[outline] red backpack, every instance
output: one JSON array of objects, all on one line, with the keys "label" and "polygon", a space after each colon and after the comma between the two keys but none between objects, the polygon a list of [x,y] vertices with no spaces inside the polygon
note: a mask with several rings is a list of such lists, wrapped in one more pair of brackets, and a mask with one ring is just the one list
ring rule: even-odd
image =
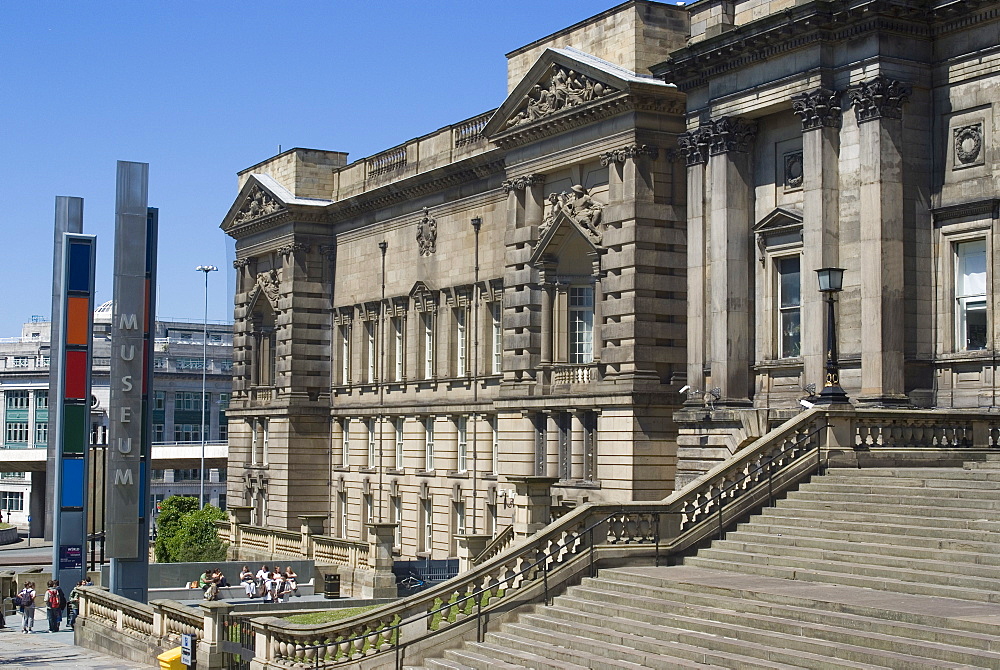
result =
[{"label": "red backpack", "polygon": [[48,607],[54,609],[58,609],[62,606],[60,597],[58,591],[54,589],[48,589],[46,596],[46,603]]}]

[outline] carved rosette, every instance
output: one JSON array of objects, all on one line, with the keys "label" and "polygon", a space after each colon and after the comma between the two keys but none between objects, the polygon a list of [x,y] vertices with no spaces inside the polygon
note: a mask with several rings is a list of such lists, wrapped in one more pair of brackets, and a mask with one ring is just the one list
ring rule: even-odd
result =
[{"label": "carved rosette", "polygon": [[709,155],[716,155],[733,152],[746,153],[755,136],[757,129],[756,122],[747,120],[741,117],[721,117],[710,122]]},{"label": "carved rosette", "polygon": [[607,166],[613,163],[623,163],[629,159],[634,160],[642,156],[647,156],[652,160],[656,160],[659,154],[659,149],[655,145],[637,144],[632,144],[621,148],[601,154],[600,159],[602,166]]},{"label": "carved rosette", "polygon": [[251,189],[243,206],[233,219],[233,224],[240,224],[275,213],[282,209],[282,206],[258,186],[254,185]]},{"label": "carved rosette", "polygon": [[814,91],[797,95],[792,97],[792,111],[801,119],[803,131],[813,130],[825,127],[839,128],[842,124],[842,108],[840,103],[841,93],[824,88],[819,88]]},{"label": "carved rosette", "polygon": [[549,71],[549,79],[535,84],[522,100],[517,112],[507,122],[504,128],[508,129],[546,117],[568,108],[579,106],[618,90],[561,65],[553,65]]},{"label": "carved rosette", "polygon": [[423,208],[423,216],[417,225],[417,231],[416,238],[420,256],[430,256],[436,252],[437,223],[435,219],[429,216],[429,212],[428,208]]},{"label": "carved rosette", "polygon": [[513,190],[524,190],[536,185],[544,183],[544,176],[537,174],[531,174],[505,180],[502,184],[505,194],[509,194]]},{"label": "carved rosette", "polygon": [[912,93],[912,86],[880,75],[870,80],[864,81],[848,88],[848,93],[859,123],[883,118],[902,119],[902,107]]},{"label": "carved rosette", "polygon": [[709,127],[704,125],[694,130],[682,133],[678,137],[677,141],[678,147],[678,151],[685,159],[686,166],[705,165],[707,162],[709,154],[708,150],[711,133]]},{"label": "carved rosette", "polygon": [[794,151],[786,153],[783,157],[784,163],[784,186],[785,190],[793,190],[803,187],[803,151]]},{"label": "carved rosette", "polygon": [[955,166],[960,167],[977,163],[981,157],[983,142],[982,123],[977,123],[955,128],[953,132],[954,136]]}]

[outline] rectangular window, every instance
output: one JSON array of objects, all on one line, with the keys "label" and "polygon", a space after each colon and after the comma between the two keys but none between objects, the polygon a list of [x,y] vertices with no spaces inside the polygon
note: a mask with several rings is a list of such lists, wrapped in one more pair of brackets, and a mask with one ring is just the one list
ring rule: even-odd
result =
[{"label": "rectangular window", "polygon": [[370,524],[375,522],[374,513],[373,494],[363,494],[363,502],[362,519],[365,524]]},{"label": "rectangular window", "polygon": [[401,496],[391,496],[390,501],[390,522],[396,524],[394,531],[394,547],[401,547],[402,506],[402,500]]},{"label": "rectangular window", "polygon": [[48,409],[48,391],[37,391],[35,395],[35,405],[36,409]]},{"label": "rectangular window", "polygon": [[404,466],[404,418],[400,417],[400,418],[395,419],[394,425],[395,439],[395,468],[398,470],[402,470]]},{"label": "rectangular window", "polygon": [[226,373],[231,372],[233,367],[233,363],[232,359],[225,358],[227,359],[220,359],[216,362],[221,372]]},{"label": "rectangular window", "polygon": [[165,391],[154,391],[153,396],[153,410],[164,410],[165,406]]},{"label": "rectangular window", "polygon": [[160,423],[155,423],[151,425],[153,430],[152,441],[155,443],[160,443],[164,442],[164,435],[165,433],[164,428],[164,424]]},{"label": "rectangular window", "polygon": [[221,421],[219,425],[219,431],[218,429],[219,437],[219,441],[224,442],[228,440],[228,425],[226,421]]},{"label": "rectangular window", "polygon": [[6,442],[9,444],[28,444],[28,422],[8,422],[6,425]]},{"label": "rectangular window", "polygon": [[218,393],[218,402],[220,410],[228,408],[230,401],[230,393]]},{"label": "rectangular window", "polygon": [[778,322],[779,332],[778,343],[779,347],[778,358],[789,358],[801,356],[801,301],[800,260],[799,256],[776,259],[776,265],[778,280]]},{"label": "rectangular window", "polygon": [[341,538],[346,538],[347,532],[348,505],[346,492],[339,492],[337,498],[337,504],[338,508],[337,513],[337,536]]},{"label": "rectangular window", "polygon": [[22,472],[0,472],[0,479],[24,479],[26,473]]},{"label": "rectangular window", "polygon": [[433,532],[433,511],[432,500],[428,497],[421,500],[422,531],[420,545],[420,550],[424,552],[431,552],[432,548]]},{"label": "rectangular window", "polygon": [[455,345],[456,376],[461,377],[467,375],[467,352],[466,311],[464,307],[453,309],[455,328],[455,336],[456,340]]},{"label": "rectangular window", "polygon": [[956,350],[976,350],[985,349],[987,345],[987,311],[986,307],[987,267],[986,244],[985,239],[959,243],[955,245],[956,265],[955,291],[956,301]]},{"label": "rectangular window", "polygon": [[457,442],[457,470],[460,472],[466,472],[468,469],[467,461],[468,457],[468,449],[467,428],[468,426],[467,417],[461,415],[457,420],[458,441]]},{"label": "rectangular window", "polygon": [[368,383],[376,383],[376,330],[374,321],[367,321],[365,325],[366,343],[367,341],[366,352],[367,378]]},{"label": "rectangular window", "polygon": [[495,474],[499,472],[499,441],[498,418],[494,416],[490,422],[491,436],[491,462],[492,472]]},{"label": "rectangular window", "polygon": [[29,407],[29,392],[25,390],[23,391],[8,391],[6,394],[6,407],[10,409],[23,409]]},{"label": "rectangular window", "polygon": [[592,286],[572,286],[569,293],[569,315],[570,337],[569,348],[570,358],[569,362],[575,364],[585,364],[593,361],[594,292]]},{"label": "rectangular window", "polygon": [[434,458],[434,417],[428,417],[425,421],[425,471],[432,471],[435,469]]},{"label": "rectangular window", "polygon": [[340,359],[341,384],[346,385],[350,384],[350,325],[344,325],[340,327],[340,335],[341,339],[340,346]]},{"label": "rectangular window", "polygon": [[376,423],[375,419],[369,419],[367,423],[368,441],[368,446],[367,467],[372,468],[376,467],[377,463],[376,442]]},{"label": "rectangular window", "polygon": [[423,352],[424,358],[423,365],[424,379],[432,379],[434,375],[434,350],[433,313],[429,312],[423,312],[421,316],[423,331]]},{"label": "rectangular window", "polygon": [[262,427],[262,465],[268,465],[269,453],[269,419],[264,417],[261,421]]},{"label": "rectangular window", "polygon": [[350,463],[350,439],[351,421],[348,417],[343,420],[342,443],[342,467],[349,467]]},{"label": "rectangular window", "polygon": [[27,368],[31,367],[32,358],[24,356],[13,356],[13,368]]},{"label": "rectangular window", "polygon": [[256,419],[250,419],[249,424],[251,436],[251,450],[250,448],[251,465],[258,465],[258,460],[257,456],[258,452],[258,440]]},{"label": "rectangular window", "polygon": [[204,366],[204,360],[201,358],[178,358],[176,361],[176,366],[178,370],[202,370]]},{"label": "rectangular window", "polygon": [[5,491],[0,491],[0,509],[8,511],[23,511],[23,492]]},{"label": "rectangular window", "polygon": [[391,320],[393,343],[393,380],[402,382],[404,373],[404,358],[405,354],[404,347],[403,317],[395,317]]},{"label": "rectangular window", "polygon": [[35,444],[39,446],[46,445],[48,437],[48,422],[36,422],[35,427]]},{"label": "rectangular window", "polygon": [[165,470],[161,469],[155,469],[151,471],[151,479],[154,481],[164,481],[165,477]]},{"label": "rectangular window", "polygon": [[492,333],[492,362],[491,371],[494,375],[502,373],[502,346],[501,309],[502,307],[500,302],[491,303]]},{"label": "rectangular window", "polygon": [[168,365],[168,359],[164,357],[154,357],[154,369],[167,369]]}]

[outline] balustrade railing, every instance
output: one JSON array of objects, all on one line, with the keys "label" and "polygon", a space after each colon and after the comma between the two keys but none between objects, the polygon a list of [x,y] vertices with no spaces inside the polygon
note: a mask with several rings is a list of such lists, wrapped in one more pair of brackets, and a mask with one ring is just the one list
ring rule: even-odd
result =
[{"label": "balustrade railing", "polygon": [[471,144],[483,139],[481,132],[493,115],[492,111],[456,125],[453,129],[453,140],[455,148]]},{"label": "balustrade railing", "polygon": [[586,364],[582,365],[560,365],[553,368],[552,373],[552,384],[585,384],[596,380],[596,366],[593,364]]},{"label": "balustrade railing", "polygon": [[514,541],[514,532],[513,525],[508,525],[495,537],[490,541],[480,554],[472,559],[472,565],[478,565],[498,555]]},{"label": "balustrade railing", "polygon": [[368,177],[374,177],[382,175],[407,165],[407,150],[405,146],[401,146],[378,154],[367,159],[366,164]]}]

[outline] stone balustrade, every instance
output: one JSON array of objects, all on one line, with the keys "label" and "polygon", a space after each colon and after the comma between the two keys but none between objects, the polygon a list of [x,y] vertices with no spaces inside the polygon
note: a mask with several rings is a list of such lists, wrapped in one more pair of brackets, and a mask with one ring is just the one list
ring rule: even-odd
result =
[{"label": "stone balustrade", "polygon": [[552,374],[552,384],[587,384],[596,381],[597,372],[595,364],[586,364],[582,365],[558,365],[553,367]]},{"label": "stone balustrade", "polygon": [[366,162],[367,172],[369,178],[383,175],[405,166],[407,162],[407,151],[405,146],[397,147],[368,158]]},{"label": "stone balustrade", "polygon": [[494,113],[491,111],[458,124],[452,127],[453,133],[453,144],[456,148],[471,144],[485,140],[481,133],[483,129]]}]

